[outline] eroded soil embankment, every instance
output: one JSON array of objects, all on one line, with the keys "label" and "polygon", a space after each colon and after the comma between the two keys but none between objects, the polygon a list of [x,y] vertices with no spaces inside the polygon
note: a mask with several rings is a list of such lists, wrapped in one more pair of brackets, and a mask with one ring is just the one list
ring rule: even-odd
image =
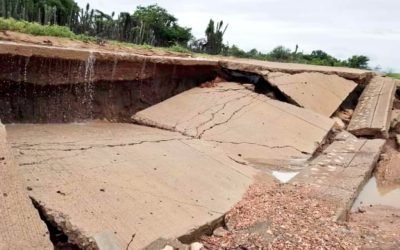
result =
[{"label": "eroded soil embankment", "polygon": [[139,111],[171,97],[179,93],[192,88],[203,82],[211,80],[217,75],[216,70],[213,66],[201,65],[192,66],[140,61],[120,61],[116,60],[100,61],[93,57],[89,57],[86,61],[43,58],[34,56],[30,57],[4,55],[0,55],[0,78],[2,85],[0,92],[0,118],[3,123],[52,123],[71,122],[92,119],[106,119],[112,121],[128,121],[131,115]]}]

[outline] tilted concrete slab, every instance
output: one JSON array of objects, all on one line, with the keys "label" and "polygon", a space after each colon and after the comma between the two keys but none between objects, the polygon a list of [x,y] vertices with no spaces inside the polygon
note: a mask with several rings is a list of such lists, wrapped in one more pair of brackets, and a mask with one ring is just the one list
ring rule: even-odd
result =
[{"label": "tilted concrete slab", "polygon": [[364,139],[359,139],[349,133],[344,131],[337,136],[332,144],[317,157],[307,164],[307,168],[302,171],[299,175],[295,177],[292,183],[305,183],[310,185],[314,188],[317,197],[331,200],[336,213],[335,219],[345,219],[355,199],[363,187],[370,177],[382,150],[385,141],[381,139],[370,140]]},{"label": "tilted concrete slab", "polygon": [[330,117],[340,106],[343,102],[356,87],[357,86],[355,82],[345,79],[336,75],[330,75],[319,73],[302,73],[293,75],[282,73],[271,73],[266,76],[267,81],[278,88],[283,93],[300,106],[314,111],[325,116]]},{"label": "tilted concrete slab", "polygon": [[396,87],[394,80],[390,78],[378,77],[374,77],[365,89],[362,94],[349,125],[347,130],[358,136],[380,136],[387,137],[390,127],[391,115]]},{"label": "tilted concrete slab", "polygon": [[220,146],[233,158],[239,156],[250,162],[261,165],[275,163],[281,160],[288,161],[305,161],[313,154],[333,126],[334,121],[317,113],[275,100],[271,99],[264,95],[256,93],[237,83],[221,83],[215,88],[194,88],[138,113],[132,118],[139,123],[179,132],[186,135],[214,142]]},{"label": "tilted concrete slab", "polygon": [[163,130],[127,124],[90,123],[84,124],[38,125],[7,125],[9,140],[16,155],[21,170],[32,189],[30,195],[39,203],[49,220],[54,221],[69,237],[72,241],[83,247],[93,246],[95,239],[108,232],[114,235],[120,248],[125,250],[134,233],[135,235],[129,249],[140,249],[159,238],[174,238],[188,233],[189,231],[219,218],[239,200],[252,182],[257,170],[236,163],[227,157],[220,151],[201,141]]},{"label": "tilted concrete slab", "polygon": [[38,212],[33,205],[28,195],[27,187],[14,162],[13,156],[6,142],[6,135],[4,127],[0,122],[0,250],[42,249],[54,249],[45,223],[41,220]]},{"label": "tilted concrete slab", "polygon": [[376,74],[370,71],[350,68],[338,67],[321,66],[305,64],[285,63],[273,62],[257,60],[245,59],[240,59],[236,58],[228,59],[222,58],[219,62],[220,66],[227,69],[240,71],[245,72],[251,72],[265,76],[273,72],[278,72],[291,74],[295,74],[307,72],[317,72],[332,75],[337,75],[344,78],[348,79],[353,80],[359,83],[366,83]]}]

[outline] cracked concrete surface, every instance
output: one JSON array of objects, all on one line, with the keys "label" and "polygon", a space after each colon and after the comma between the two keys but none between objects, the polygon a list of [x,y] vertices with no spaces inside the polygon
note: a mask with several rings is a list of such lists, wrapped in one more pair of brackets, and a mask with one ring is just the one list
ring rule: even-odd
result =
[{"label": "cracked concrete surface", "polygon": [[329,75],[337,75],[343,78],[355,81],[358,83],[367,83],[376,73],[366,70],[340,67],[336,67],[322,66],[302,64],[290,63],[282,63],[248,59],[241,59],[237,58],[233,59],[224,59],[219,60],[219,65],[224,68],[232,70],[238,70],[244,72],[250,72],[266,76],[271,73],[278,72],[289,74],[294,74],[315,72],[324,74]]},{"label": "cracked concrete surface", "polygon": [[348,130],[358,136],[373,136],[388,137],[390,126],[391,115],[396,88],[394,79],[381,77],[374,77],[362,94],[359,101],[349,125]]},{"label": "cracked concrete surface", "polygon": [[95,122],[82,124],[34,125],[7,125],[8,139],[27,184],[31,187],[30,195],[57,224],[75,243],[86,246],[92,242],[93,238],[105,231],[111,232],[122,249],[125,249],[133,234],[137,233],[131,245],[132,249],[142,248],[160,237],[173,238],[187,233],[191,230],[217,218],[230,209],[241,197],[253,180],[256,170],[234,162],[217,149],[205,142],[168,131],[128,124],[115,124]]},{"label": "cracked concrete surface", "polygon": [[356,83],[352,81],[343,78],[336,75],[330,75],[319,73],[301,73],[293,75],[275,72],[277,73],[270,73],[265,76],[266,80],[273,85],[279,88],[279,90],[302,107],[312,110],[322,115],[329,117],[337,110],[343,102],[356,87]]},{"label": "cracked concrete surface", "polygon": [[0,250],[42,249],[47,250],[54,249],[50,239],[49,234],[45,224],[40,218],[38,211],[34,207],[28,195],[27,186],[24,179],[20,175],[20,171],[14,161],[14,158],[6,142],[6,136],[4,127],[0,122]]},{"label": "cracked concrete surface", "polygon": [[318,147],[322,143],[334,124],[333,120],[309,110],[271,99],[264,95],[256,93],[239,84],[224,82],[213,88],[194,88],[138,113],[132,117],[137,123],[177,132],[195,138],[199,138],[214,143],[225,150],[231,157],[238,158],[261,165],[281,160],[290,161],[308,160]]},{"label": "cracked concrete surface", "polygon": [[335,219],[345,219],[352,205],[354,200],[370,177],[377,161],[381,153],[385,140],[379,139],[374,140],[360,139],[347,132],[343,131],[335,139],[321,154],[307,164],[307,168],[295,177],[292,183],[305,183],[310,185],[314,190],[316,197],[322,197],[332,199],[334,206],[333,208],[336,212]]}]

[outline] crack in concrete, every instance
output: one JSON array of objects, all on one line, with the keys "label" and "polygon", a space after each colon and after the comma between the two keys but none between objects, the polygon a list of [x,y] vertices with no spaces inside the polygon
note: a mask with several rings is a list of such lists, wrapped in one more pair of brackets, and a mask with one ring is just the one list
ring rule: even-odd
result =
[{"label": "crack in concrete", "polygon": [[57,211],[47,208],[45,204],[41,202],[30,196],[31,201],[35,207],[43,217],[44,221],[49,223],[54,226],[64,234],[68,237],[68,242],[72,243],[78,246],[83,249],[89,249],[98,250],[99,248],[94,238],[85,235],[83,231],[78,228],[77,226],[73,225],[69,219],[69,217],[61,212]]},{"label": "crack in concrete", "polygon": [[[251,96],[254,93],[250,93],[228,101],[222,104],[221,108],[216,111],[212,113],[210,119],[209,119],[204,122],[203,122],[196,126],[196,138],[201,138],[201,137],[205,132],[205,130],[201,131],[203,132],[199,134],[199,130],[201,126],[205,125],[210,122],[212,122],[215,118],[217,114],[218,114],[225,109],[227,105],[233,102],[241,100]],[[235,114],[235,112],[239,112],[240,110],[241,109],[245,107],[243,106],[238,110],[233,112],[226,122],[220,124],[222,124],[227,123]],[[208,128],[212,130],[212,126]],[[216,125],[215,123],[214,126]],[[186,130],[185,131],[186,133]]]},{"label": "crack in concrete", "polygon": [[79,153],[69,156],[57,157],[53,157],[49,158],[39,161],[24,163],[20,163],[19,166],[30,166],[42,164],[53,160],[63,160],[69,158],[73,158],[78,156],[82,154],[83,153]]},{"label": "crack in concrete", "polygon": [[[180,124],[188,122],[192,120],[196,117],[200,116],[215,108],[216,106],[211,106],[189,118],[183,121],[178,121],[172,128],[173,131],[177,131],[177,128]],[[242,93],[246,95],[237,98],[231,99],[223,103],[216,105],[218,106],[223,105],[222,109],[217,111],[212,114],[213,116],[220,111],[221,111],[225,108],[227,104],[241,99],[242,98],[244,98],[250,94],[246,93]],[[203,125],[211,121],[214,117],[211,118],[211,119],[201,124],[196,127],[196,138],[198,135],[198,128]],[[199,94],[212,93],[212,94],[220,92],[229,92],[230,90],[228,91],[217,91],[207,92],[197,93],[195,94]],[[190,128],[186,128],[183,133],[184,135],[188,135],[186,131]],[[235,93],[236,92],[242,92],[243,89],[236,89]],[[253,93],[252,93],[251,94],[255,94]]]},{"label": "crack in concrete", "polygon": [[197,137],[197,138],[201,139],[204,135],[207,132],[221,125],[227,124],[229,122],[234,118],[234,116],[246,108],[254,103],[255,102],[253,102],[256,97],[253,97],[248,104],[246,104],[241,107],[233,112],[226,120],[222,122],[216,123],[208,128],[203,130]]},{"label": "crack in concrete", "polygon": [[205,140],[207,141],[214,142],[222,144],[226,143],[229,144],[239,145],[244,144],[257,146],[261,147],[265,147],[271,149],[276,149],[291,148],[301,153],[302,154],[306,155],[310,155],[310,154],[306,152],[296,148],[296,147],[290,145],[272,146],[262,144],[247,142],[235,142],[227,141],[209,140]]},{"label": "crack in concrete", "polygon": [[[174,138],[172,139],[167,139],[151,140],[147,140],[129,143],[113,144],[112,144],[90,145],[85,147],[71,148],[60,149],[48,148],[27,148],[16,146],[12,148],[18,149],[22,151],[59,151],[63,152],[82,151],[86,151],[91,149],[102,148],[126,147],[139,145],[147,143],[160,143],[173,141],[192,140],[195,138]],[[37,144],[38,147],[41,144]]]}]

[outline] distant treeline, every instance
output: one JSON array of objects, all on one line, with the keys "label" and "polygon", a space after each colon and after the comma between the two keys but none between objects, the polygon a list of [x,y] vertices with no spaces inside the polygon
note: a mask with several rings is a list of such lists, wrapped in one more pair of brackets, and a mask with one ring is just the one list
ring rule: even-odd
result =
[{"label": "distant treeline", "polygon": [[99,10],[91,9],[89,4],[82,8],[73,0],[0,0],[0,17],[39,23],[43,25],[53,25],[66,26],[75,34],[132,43],[166,47],[175,46],[180,46],[198,53],[219,54],[244,58],[274,61],[303,63],[320,65],[339,66],[368,69],[369,58],[362,55],[355,55],[346,60],[340,60],[320,50],[316,50],[309,54],[298,52],[298,47],[293,51],[287,48],[280,46],[265,54],[255,49],[245,52],[235,45],[229,46],[224,44],[223,38],[228,26],[221,22],[210,21],[205,31],[205,38],[195,39],[190,28],[180,26],[176,17],[167,12],[167,10],[157,5],[152,5],[145,7],[139,6],[132,13],[122,12],[117,15],[113,12],[111,16]]},{"label": "distant treeline", "polygon": [[341,60],[336,58],[321,50],[317,50],[313,51],[309,54],[301,52],[298,52],[298,45],[294,51],[292,51],[289,49],[282,46],[278,46],[270,52],[265,54],[254,49],[246,52],[237,47],[234,45],[230,47],[228,46],[223,49],[222,54],[228,56],[233,56],[243,58],[249,58],[261,60],[298,63],[306,64],[349,67],[354,68],[367,69],[368,67],[369,58],[365,56],[361,55],[355,55],[351,57],[346,60]]}]

